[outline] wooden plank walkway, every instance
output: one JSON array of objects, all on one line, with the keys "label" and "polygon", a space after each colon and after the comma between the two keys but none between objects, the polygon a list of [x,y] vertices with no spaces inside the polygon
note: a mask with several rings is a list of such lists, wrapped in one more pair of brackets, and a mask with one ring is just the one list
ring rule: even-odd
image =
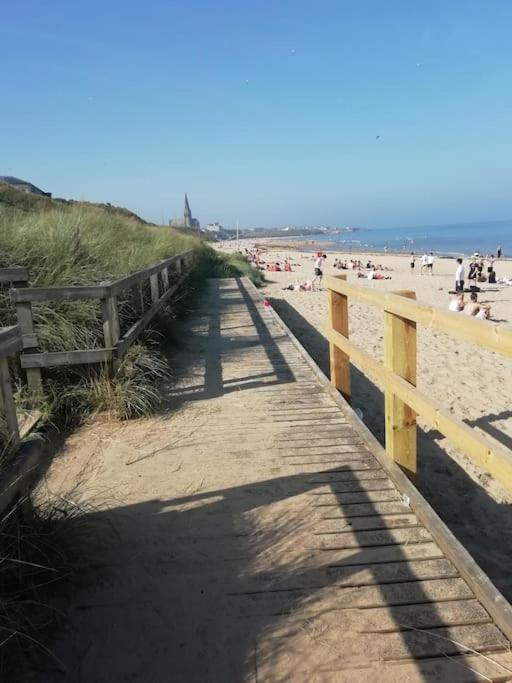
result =
[{"label": "wooden plank walkway", "polygon": [[[187,341],[176,360],[183,374],[169,393],[170,411],[166,421],[149,422],[144,439],[137,439],[130,425],[109,438],[116,446],[101,455],[94,484],[102,485],[102,472],[114,473],[122,485],[138,481],[136,494],[130,490],[116,519],[120,529],[118,542],[106,554],[103,580],[77,593],[70,611],[71,633],[59,635],[57,654],[67,665],[67,681],[270,683],[286,681],[305,683],[512,680],[512,661],[507,640],[430,533],[417,518],[358,433],[284,331],[248,284],[237,280],[212,281],[200,309],[187,325]],[[60,680],[55,671],[48,680]]]}]

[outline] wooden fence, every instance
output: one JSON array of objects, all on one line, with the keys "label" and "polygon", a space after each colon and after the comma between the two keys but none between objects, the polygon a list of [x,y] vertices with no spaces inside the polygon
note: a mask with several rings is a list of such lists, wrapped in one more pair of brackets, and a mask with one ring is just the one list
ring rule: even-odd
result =
[{"label": "wooden fence", "polygon": [[[350,401],[351,396],[350,361],[354,362],[363,372],[382,386],[385,394],[385,429],[386,451],[413,480],[417,470],[416,420],[417,415],[431,427],[438,430],[477,465],[500,481],[507,488],[512,491],[512,452],[494,440],[482,434],[456,418],[416,387],[416,325],[421,324],[483,347],[507,357],[512,357],[512,328],[469,317],[416,302],[414,291],[405,291],[382,293],[366,287],[347,283],[346,275],[326,277],[329,299],[329,323],[327,334],[330,344],[331,383]],[[348,298],[375,306],[384,311],[384,364],[380,363],[348,340]]]},{"label": "wooden fence", "polygon": [[[11,298],[15,306],[22,343],[21,367],[26,370],[29,389],[36,392],[41,392],[41,368],[90,364],[113,363],[121,359],[154,317],[169,300],[187,276],[187,271],[193,252],[189,251],[164,260],[115,281],[91,286],[71,286],[35,288],[28,287],[28,275],[25,269],[19,268],[4,269],[0,271],[0,283],[12,282]],[[103,347],[90,349],[48,352],[40,352],[32,308],[33,302],[84,300],[99,300],[103,322]],[[138,319],[125,331],[121,332],[119,312],[118,296],[128,290],[132,291],[132,300],[137,309]],[[143,287],[149,283],[151,303],[146,307]]]},{"label": "wooden fence", "polygon": [[8,358],[21,352],[22,346],[22,339],[18,326],[0,327],[0,411],[4,415],[7,432],[7,437],[6,441],[8,446],[15,448],[19,445],[20,435],[9,370]]}]

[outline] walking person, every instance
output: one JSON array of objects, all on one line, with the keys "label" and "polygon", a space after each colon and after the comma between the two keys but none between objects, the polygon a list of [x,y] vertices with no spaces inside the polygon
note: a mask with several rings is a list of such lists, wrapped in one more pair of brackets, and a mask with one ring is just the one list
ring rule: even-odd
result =
[{"label": "walking person", "polygon": [[427,257],[427,272],[431,275],[433,275],[433,269],[434,257],[433,252],[430,252],[428,256]]},{"label": "walking person", "polygon": [[411,274],[414,274],[415,262],[416,259],[415,258],[414,252],[411,252],[410,261],[410,266]]},{"label": "walking person", "polygon": [[325,262],[326,256],[324,253],[323,255],[319,255],[315,262],[314,273],[314,277],[312,281],[312,289],[314,289],[317,280],[320,287],[323,275],[323,271],[322,269]]},{"label": "walking person", "polygon": [[455,292],[464,292],[464,272],[463,259],[458,257],[457,262],[458,266],[457,266],[455,278]]},{"label": "walking person", "polygon": [[422,275],[425,268],[427,268],[427,264],[428,258],[427,252],[425,251],[421,258],[421,262],[420,273]]},{"label": "walking person", "polygon": [[497,249],[496,254],[498,259],[500,259],[502,254],[502,250],[501,246],[498,246]]}]

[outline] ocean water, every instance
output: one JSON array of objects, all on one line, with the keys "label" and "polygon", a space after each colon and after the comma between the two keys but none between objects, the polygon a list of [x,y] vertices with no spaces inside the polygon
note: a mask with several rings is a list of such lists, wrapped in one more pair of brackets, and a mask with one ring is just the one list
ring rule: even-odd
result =
[{"label": "ocean water", "polygon": [[[423,253],[426,249],[440,255],[470,255],[477,251],[483,254],[495,254],[498,246],[502,246],[502,256],[512,257],[512,220],[508,221],[404,228],[373,229],[335,235],[311,235],[311,239],[333,243],[329,248],[351,251],[382,251]],[[304,240],[304,237],[290,239]]]}]

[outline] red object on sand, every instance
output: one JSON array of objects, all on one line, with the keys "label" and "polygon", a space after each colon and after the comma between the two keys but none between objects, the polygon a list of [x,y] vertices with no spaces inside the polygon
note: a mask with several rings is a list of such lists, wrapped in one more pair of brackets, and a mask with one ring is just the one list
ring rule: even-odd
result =
[{"label": "red object on sand", "polygon": [[264,308],[268,309],[269,308],[271,307],[271,304],[269,299],[265,298],[263,302]]}]

